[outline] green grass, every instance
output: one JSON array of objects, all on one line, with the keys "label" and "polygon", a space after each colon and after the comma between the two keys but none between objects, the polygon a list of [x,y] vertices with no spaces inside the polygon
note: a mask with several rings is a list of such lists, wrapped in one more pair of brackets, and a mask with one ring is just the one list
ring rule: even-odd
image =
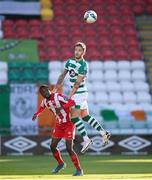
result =
[{"label": "green grass", "polygon": [[53,158],[54,157],[46,156],[12,156],[0,157],[0,179],[32,179],[48,179],[52,180],[65,179],[71,180],[72,179],[88,179],[92,180],[115,179],[143,179],[148,180],[152,179],[152,156],[91,156],[83,155],[85,156],[80,156],[80,160],[85,174],[83,177],[72,177],[72,174],[75,170],[68,156],[63,157],[68,167],[57,175],[51,175],[51,169],[57,164]]}]

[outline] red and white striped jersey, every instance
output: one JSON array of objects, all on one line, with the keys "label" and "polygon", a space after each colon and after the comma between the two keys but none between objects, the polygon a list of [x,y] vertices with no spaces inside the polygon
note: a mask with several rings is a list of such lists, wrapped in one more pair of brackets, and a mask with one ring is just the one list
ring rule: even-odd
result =
[{"label": "red and white striped jersey", "polygon": [[[51,93],[50,98],[51,99],[46,99],[46,98],[42,100],[41,107],[45,109],[46,108],[47,108],[54,113],[57,118],[55,119],[57,119],[57,123],[61,124],[62,123],[66,123],[70,121],[70,118],[69,109],[66,109],[62,106],[68,102],[68,101],[65,96],[62,95],[57,93]],[[60,108],[61,106],[62,108],[59,114],[56,113],[56,108]]]}]

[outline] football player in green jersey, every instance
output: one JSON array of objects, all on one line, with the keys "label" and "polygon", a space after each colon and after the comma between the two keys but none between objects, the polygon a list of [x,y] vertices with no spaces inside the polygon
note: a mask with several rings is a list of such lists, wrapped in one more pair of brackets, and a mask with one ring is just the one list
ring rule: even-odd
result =
[{"label": "football player in green jersey", "polygon": [[65,65],[65,69],[64,70],[59,77],[56,85],[54,89],[55,92],[61,85],[67,73],[69,73],[69,79],[71,86],[71,90],[68,96],[69,100],[71,97],[75,102],[76,103],[75,107],[71,109],[71,121],[75,124],[77,129],[83,137],[84,141],[84,145],[81,151],[83,153],[87,150],[92,143],[91,139],[88,137],[83,123],[80,118],[81,117],[83,121],[87,122],[88,123],[95,129],[100,133],[103,138],[103,146],[104,146],[109,143],[110,133],[104,130],[103,128],[96,119],[89,114],[87,99],[88,93],[86,85],[86,81],[88,70],[88,65],[84,58],[83,58],[86,52],[86,46],[83,42],[79,42],[75,44],[74,56],[76,57],[68,59]]}]

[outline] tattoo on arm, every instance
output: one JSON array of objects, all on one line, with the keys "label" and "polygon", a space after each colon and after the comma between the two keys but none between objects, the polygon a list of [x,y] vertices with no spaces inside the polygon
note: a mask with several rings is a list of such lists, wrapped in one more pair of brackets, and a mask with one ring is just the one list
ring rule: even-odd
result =
[{"label": "tattoo on arm", "polygon": [[74,85],[74,88],[77,89],[79,88],[80,84],[80,82],[76,82]]},{"label": "tattoo on arm", "polygon": [[69,70],[64,70],[63,72],[59,77],[57,81],[57,85],[61,85],[68,71]]}]

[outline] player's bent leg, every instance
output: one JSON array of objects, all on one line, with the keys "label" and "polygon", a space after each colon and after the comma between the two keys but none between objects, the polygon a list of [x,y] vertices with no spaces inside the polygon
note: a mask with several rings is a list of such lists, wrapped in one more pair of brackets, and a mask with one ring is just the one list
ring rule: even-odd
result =
[{"label": "player's bent leg", "polygon": [[51,148],[52,153],[54,157],[57,161],[58,163],[57,167],[55,167],[52,171],[52,173],[58,173],[58,172],[66,167],[66,164],[63,160],[61,156],[61,154],[59,150],[58,151],[57,146],[59,142],[61,139],[62,138],[53,138],[51,144],[50,148]]},{"label": "player's bent leg", "polygon": [[90,115],[89,114],[87,109],[83,109],[85,110],[81,110],[82,119],[89,124],[101,134],[103,139],[103,146],[107,145],[109,143],[109,139],[111,135],[110,133],[105,130],[104,129],[95,118]]},{"label": "player's bent leg", "polygon": [[81,166],[77,155],[73,149],[73,140],[71,139],[67,140],[66,139],[66,144],[67,152],[68,152],[72,162],[73,162],[74,165],[76,169],[76,172],[72,175],[77,176],[83,176],[83,169],[82,171]]},{"label": "player's bent leg", "polygon": [[76,128],[83,138],[84,141],[84,145],[81,151],[83,153],[87,150],[92,143],[92,139],[91,141],[87,134],[85,127],[83,123],[79,117],[80,115],[80,109],[72,109],[71,112],[71,117],[72,115],[71,121],[75,124]]}]

